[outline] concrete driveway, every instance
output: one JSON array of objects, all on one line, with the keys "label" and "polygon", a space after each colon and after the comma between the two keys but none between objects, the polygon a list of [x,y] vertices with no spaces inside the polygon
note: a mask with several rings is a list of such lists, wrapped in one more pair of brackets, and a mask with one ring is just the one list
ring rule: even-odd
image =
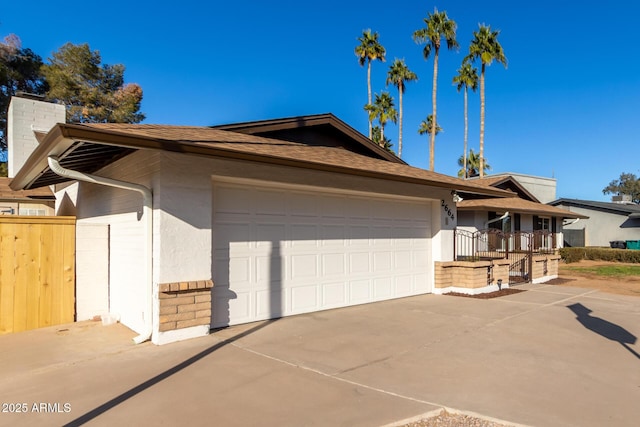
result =
[{"label": "concrete driveway", "polygon": [[637,426],[640,420],[640,299],[601,293],[586,289],[546,285],[526,285],[527,292],[489,300],[427,295],[246,325],[219,331],[208,337],[157,347],[147,343],[135,347],[130,340],[135,334],[121,325],[105,326],[89,322],[44,329],[0,337],[0,425],[87,425],[346,426],[377,426],[395,423],[446,407],[510,423],[541,426]]}]

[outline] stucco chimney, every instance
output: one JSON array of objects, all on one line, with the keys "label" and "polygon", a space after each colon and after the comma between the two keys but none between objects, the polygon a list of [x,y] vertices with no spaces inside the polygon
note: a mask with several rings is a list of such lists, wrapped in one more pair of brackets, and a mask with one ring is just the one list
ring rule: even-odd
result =
[{"label": "stucco chimney", "polygon": [[38,145],[35,132],[48,132],[56,123],[65,123],[65,105],[44,102],[33,96],[13,96],[8,109],[7,118],[8,174],[10,178],[14,177]]}]

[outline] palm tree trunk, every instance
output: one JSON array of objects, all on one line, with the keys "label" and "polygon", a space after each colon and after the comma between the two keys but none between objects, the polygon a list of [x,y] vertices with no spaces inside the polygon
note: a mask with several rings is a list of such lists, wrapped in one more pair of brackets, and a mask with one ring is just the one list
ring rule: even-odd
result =
[{"label": "palm tree trunk", "polygon": [[[368,60],[367,76],[368,96],[368,105],[372,105],[371,81],[371,60]],[[368,127],[369,139],[373,138],[372,137],[372,121],[370,117],[368,119]]]},{"label": "palm tree trunk", "polygon": [[399,126],[398,151],[398,155],[401,159],[402,155],[402,145],[403,123],[403,91],[401,85],[399,85]]},{"label": "palm tree trunk", "polygon": [[380,124],[381,133],[380,136],[381,136],[380,141],[380,145],[384,147],[384,129],[385,125],[381,123]]},{"label": "palm tree trunk", "polygon": [[479,164],[479,174],[480,178],[484,178],[484,139],[485,117],[485,65],[483,62],[482,64],[480,80],[480,129],[479,152],[480,159]]},{"label": "palm tree trunk", "polygon": [[464,93],[464,148],[463,159],[464,179],[468,179],[467,164],[468,137],[468,92],[465,84]]},{"label": "palm tree trunk", "polygon": [[433,86],[432,96],[433,118],[430,135],[430,171],[434,171],[435,145],[436,123],[437,125],[436,106],[437,80],[438,66],[438,47],[435,48],[434,61]]}]

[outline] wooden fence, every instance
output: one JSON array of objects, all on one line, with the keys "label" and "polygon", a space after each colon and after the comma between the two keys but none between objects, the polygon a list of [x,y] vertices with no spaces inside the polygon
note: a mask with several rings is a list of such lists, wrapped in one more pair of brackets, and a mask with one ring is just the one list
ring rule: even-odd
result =
[{"label": "wooden fence", "polygon": [[75,321],[75,217],[36,217],[0,216],[0,334],[16,332]]}]

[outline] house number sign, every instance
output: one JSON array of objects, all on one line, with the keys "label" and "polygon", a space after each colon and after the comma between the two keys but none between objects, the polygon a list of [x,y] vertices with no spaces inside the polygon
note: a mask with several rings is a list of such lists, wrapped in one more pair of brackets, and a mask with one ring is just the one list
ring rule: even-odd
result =
[{"label": "house number sign", "polygon": [[454,220],[455,218],[455,217],[453,213],[447,204],[446,204],[444,199],[441,200],[441,205],[444,211],[451,220]]}]

